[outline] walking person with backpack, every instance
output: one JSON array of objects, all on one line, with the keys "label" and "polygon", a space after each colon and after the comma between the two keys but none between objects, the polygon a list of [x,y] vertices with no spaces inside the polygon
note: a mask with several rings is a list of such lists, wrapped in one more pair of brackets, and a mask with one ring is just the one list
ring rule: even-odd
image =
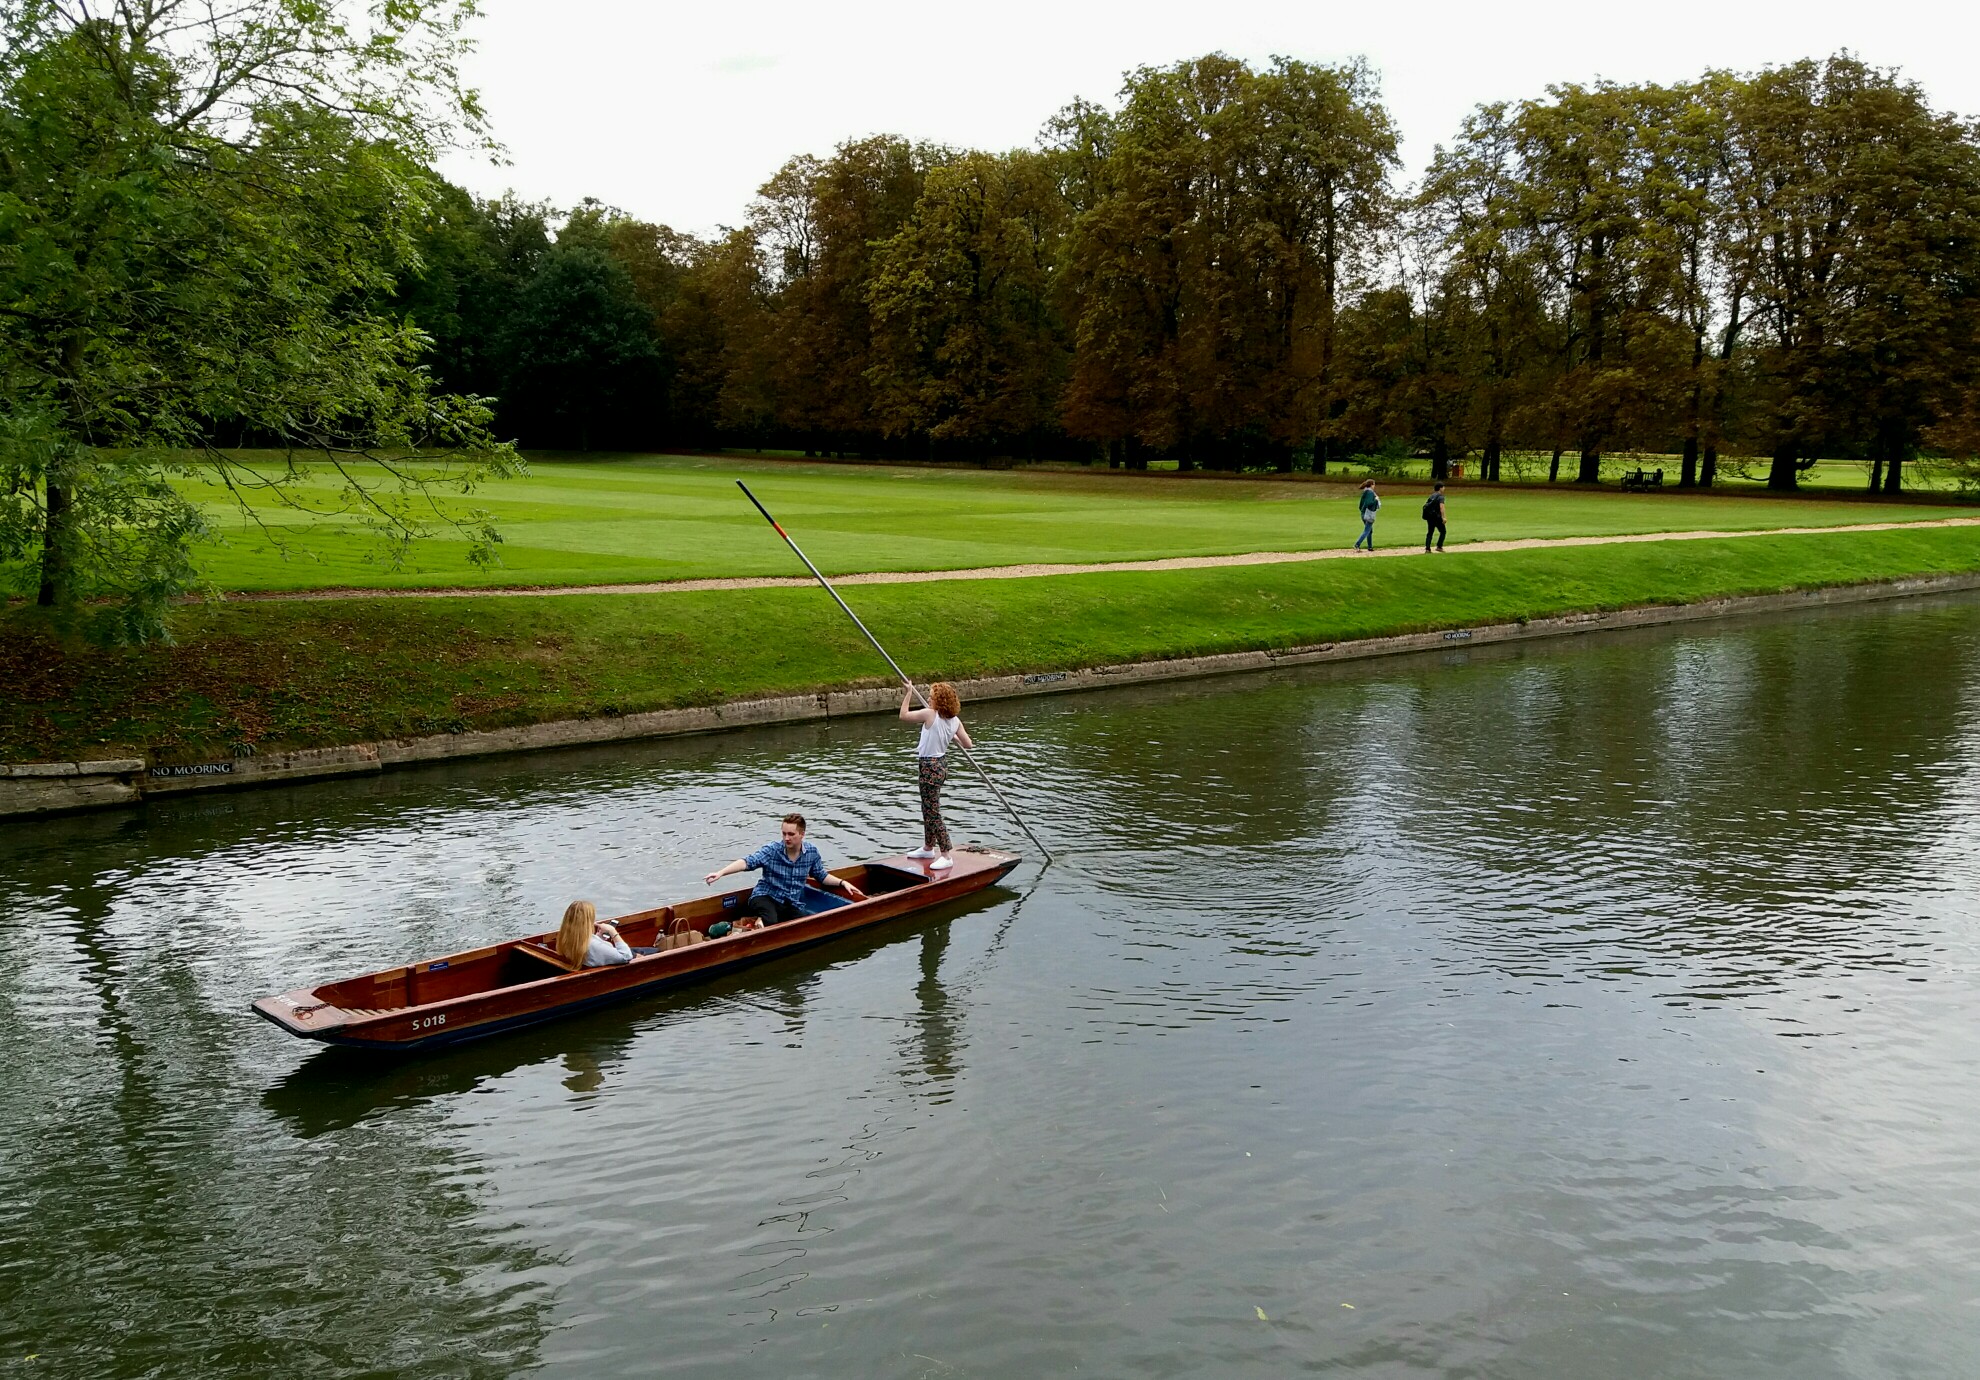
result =
[{"label": "walking person with backpack", "polygon": [[1359,550],[1365,548],[1371,552],[1374,550],[1374,525],[1381,501],[1375,490],[1374,481],[1370,479],[1363,482],[1358,500],[1358,511],[1362,524],[1362,533],[1355,543],[1354,549]]},{"label": "walking person with backpack", "polygon": [[1422,517],[1426,523],[1425,552],[1430,553],[1433,535],[1436,543],[1435,549],[1439,552],[1443,551],[1447,529],[1445,515],[1445,483],[1437,482],[1422,506]]}]

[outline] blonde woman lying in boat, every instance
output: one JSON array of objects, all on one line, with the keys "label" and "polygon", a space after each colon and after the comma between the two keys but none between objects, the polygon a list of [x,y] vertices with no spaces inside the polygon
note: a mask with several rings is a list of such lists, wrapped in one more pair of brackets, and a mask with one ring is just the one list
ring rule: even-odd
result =
[{"label": "blonde woman lying in boat", "polygon": [[630,962],[633,952],[611,923],[598,921],[594,904],[588,901],[576,901],[566,909],[556,941],[556,950],[566,962],[586,968],[617,965]]}]

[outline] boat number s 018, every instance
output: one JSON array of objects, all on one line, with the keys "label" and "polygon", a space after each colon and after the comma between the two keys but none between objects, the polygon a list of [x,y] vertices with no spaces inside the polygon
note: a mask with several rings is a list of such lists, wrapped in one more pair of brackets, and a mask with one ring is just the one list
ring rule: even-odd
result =
[{"label": "boat number s 018", "polygon": [[447,1018],[446,1014],[442,1013],[422,1018],[416,1018],[412,1023],[412,1029],[417,1030],[445,1026]]}]

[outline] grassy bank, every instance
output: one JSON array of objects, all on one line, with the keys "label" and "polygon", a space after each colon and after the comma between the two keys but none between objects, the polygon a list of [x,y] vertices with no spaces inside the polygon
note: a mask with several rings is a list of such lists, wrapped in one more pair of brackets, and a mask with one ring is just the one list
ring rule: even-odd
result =
[{"label": "grassy bank", "polygon": [[[1349,546],[1358,532],[1352,483],[1041,471],[1001,472],[662,456],[576,462],[537,459],[528,478],[486,485],[470,501],[489,510],[504,536],[501,567],[482,572],[467,565],[462,542],[436,539],[416,544],[410,565],[394,570],[374,562],[375,543],[355,527],[330,522],[288,530],[298,556],[287,561],[215,491],[201,496],[228,543],[201,549],[202,566],[218,587],[227,590],[580,584],[803,573],[735,487],[738,477],[751,484],[826,571],[929,570],[1031,563],[1081,563]],[[1946,507],[1670,491],[1649,494],[1464,486],[1454,489],[1449,507],[1455,542],[1686,530],[1746,530],[1940,518]],[[1393,493],[1381,523],[1387,541],[1415,531],[1421,489]],[[270,507],[262,516],[278,525],[291,515]]]},{"label": "grassy bank", "polygon": [[[187,609],[176,646],[106,652],[59,645],[27,609],[0,619],[0,758],[12,761],[115,755],[134,750],[201,753],[234,745],[311,746],[682,706],[881,681],[872,653],[820,591],[778,589],[635,596],[223,605]],[[1980,536],[1967,529],[1923,529],[1464,554],[1436,557],[859,588],[854,605],[913,674],[964,677],[1312,643],[1563,613],[1980,569]]]}]

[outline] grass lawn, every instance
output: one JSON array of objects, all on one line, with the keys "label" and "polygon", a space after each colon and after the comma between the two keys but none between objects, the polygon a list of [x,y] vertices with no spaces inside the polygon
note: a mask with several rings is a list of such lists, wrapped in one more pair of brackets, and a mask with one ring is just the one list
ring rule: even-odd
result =
[{"label": "grass lawn", "polygon": [[[211,752],[245,740],[263,747],[310,746],[706,703],[883,681],[884,668],[820,590],[777,589],[648,595],[229,604],[189,607],[178,617],[176,646],[94,651],[56,643],[31,608],[0,613],[0,760],[47,760],[155,749]],[[1980,536],[1967,529],[1923,529],[1479,553],[1420,558],[859,588],[853,603],[909,671],[922,677],[1021,672],[1325,641],[1563,613],[1980,568]]]},{"label": "grass lawn", "polygon": [[[468,567],[461,542],[439,539],[418,544],[408,565],[395,570],[377,563],[375,542],[349,523],[293,528],[295,542],[310,554],[285,560],[214,489],[200,493],[228,542],[205,550],[204,569],[224,590],[589,584],[701,577],[803,574],[793,559],[734,486],[743,477],[826,572],[945,569],[1041,562],[1068,563],[1350,546],[1357,532],[1352,484],[1202,479],[1048,470],[986,471],[652,455],[611,460],[534,459],[530,478],[489,485],[468,501],[491,511],[504,536],[501,567],[485,572]],[[1457,487],[1449,505],[1453,541],[1700,529],[1747,530],[1944,517],[1945,507],[1760,496]],[[1379,534],[1389,544],[1419,536],[1420,485],[1390,497]]]}]

